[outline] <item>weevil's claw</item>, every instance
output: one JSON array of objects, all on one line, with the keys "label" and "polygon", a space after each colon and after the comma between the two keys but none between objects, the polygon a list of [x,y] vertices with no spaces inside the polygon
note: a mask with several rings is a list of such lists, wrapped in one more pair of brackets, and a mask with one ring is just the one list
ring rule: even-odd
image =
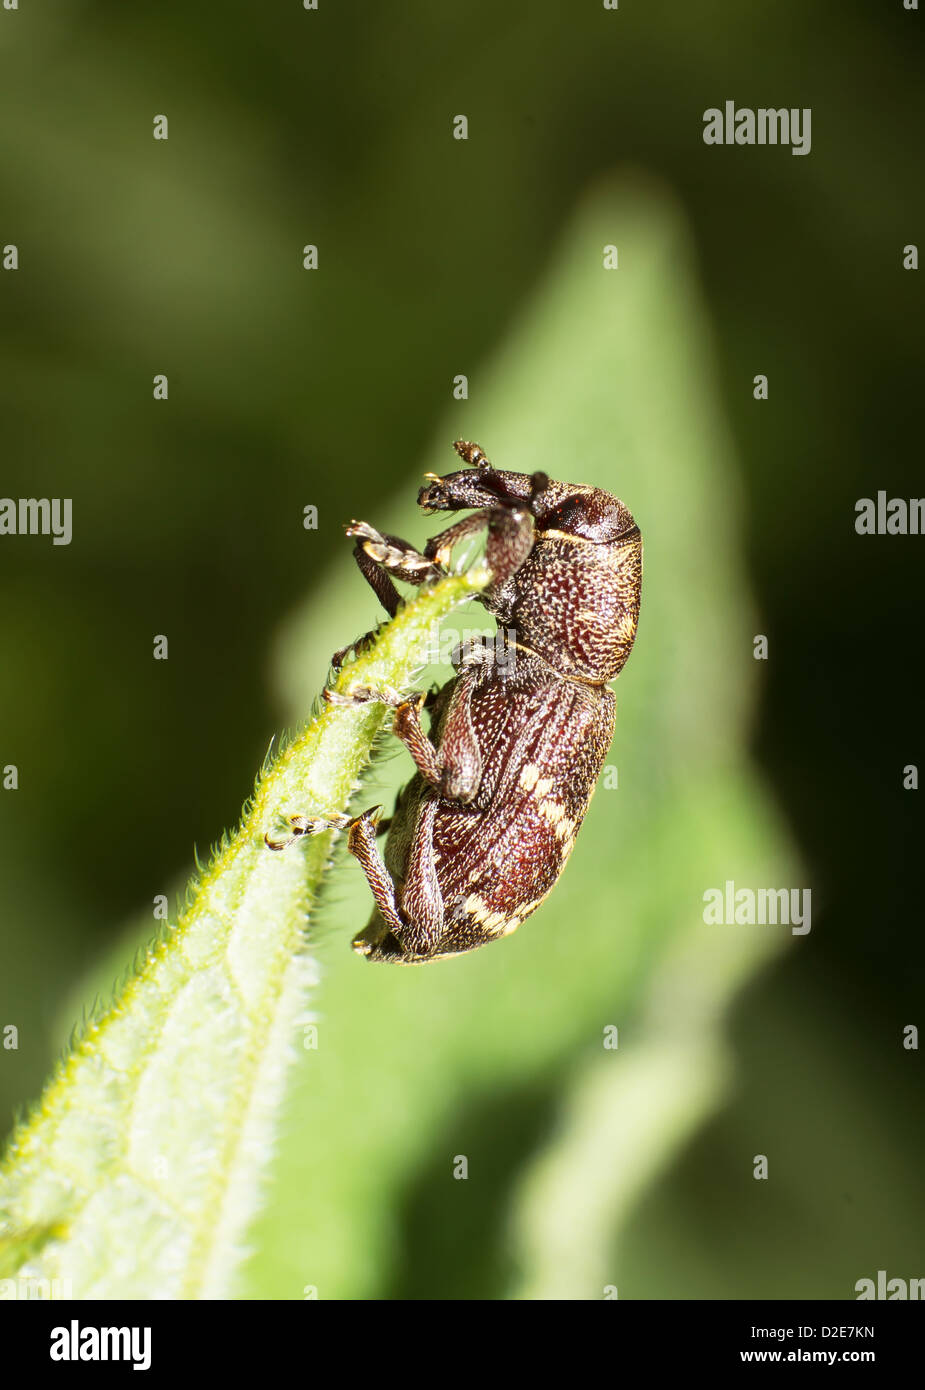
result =
[{"label": "weevil's claw", "polygon": [[281,851],[285,849],[294,842],[295,835],[289,835],[283,840],[272,840],[268,831],[264,836],[264,840],[267,848],[273,851]]}]

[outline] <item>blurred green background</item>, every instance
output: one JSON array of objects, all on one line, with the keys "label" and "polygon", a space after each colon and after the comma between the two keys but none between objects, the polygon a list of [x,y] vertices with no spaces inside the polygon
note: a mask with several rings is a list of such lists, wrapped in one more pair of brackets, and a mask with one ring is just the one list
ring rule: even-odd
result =
[{"label": "blurred green background", "polygon": [[[225,4],[186,3],[145,10],[108,2],[0,11],[0,245],[17,244],[21,268],[0,273],[1,494],[74,498],[73,544],[23,537],[0,543],[0,763],[19,766],[20,790],[0,794],[0,1024],[19,1027],[19,1051],[0,1051],[0,1124],[36,1095],[86,996],[105,991],[153,924],[147,904],[181,887],[193,858],[234,821],[273,732],[306,714],[331,652],[377,618],[339,527],[355,514],[421,541],[429,532],[413,505],[422,470],[449,470],[454,436],[477,438],[497,463],[610,487],[634,510],[647,543],[644,605],[638,645],[618,686],[617,790],[600,790],[568,871],[553,897],[510,942],[430,969],[387,972],[351,956],[346,944],[369,907],[353,861],[339,864],[315,938],[323,966],[318,1051],[301,1051],[242,1290],[258,1297],[567,1297],[800,1297],[853,1297],[858,1278],[922,1274],[921,1103],[918,1054],[901,1048],[922,999],[918,794],[902,791],[902,766],[921,761],[920,537],[856,537],[856,498],[921,494],[921,308],[918,273],[902,271],[902,246],[921,239],[921,17],[896,5],[836,3],[507,5]],[[813,932],[795,940],[772,928],[703,927],[701,893],[729,877],[742,884],[812,886]],[[702,111],[724,102],[813,108],[813,152],[703,145]],[[408,774],[399,751],[362,796],[377,801]],[[169,635],[170,661],[152,661],[154,634]],[[605,243],[619,246],[620,270],[600,269]],[[302,270],[304,244],[319,245],[319,270]],[[769,661],[751,659],[757,632],[769,635]],[[756,373],[769,375],[770,400],[752,399]],[[455,114],[468,115],[469,140],[451,139]],[[319,531],[301,528],[306,504],[319,507]],[[751,1177],[757,1153],[769,1156],[768,1182]],[[169,376],[169,401],[151,399],[159,372]],[[151,139],[158,113],[169,117],[169,141]],[[456,374],[469,376],[469,400],[452,398]],[[456,1154],[469,1157],[468,1181],[451,1177]],[[620,1027],[619,1051],[603,1050],[606,1026]]]}]

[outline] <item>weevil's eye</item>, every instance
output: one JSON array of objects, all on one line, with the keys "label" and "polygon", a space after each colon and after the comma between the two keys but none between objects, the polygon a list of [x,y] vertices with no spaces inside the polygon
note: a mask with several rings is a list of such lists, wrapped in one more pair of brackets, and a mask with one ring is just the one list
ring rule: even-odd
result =
[{"label": "weevil's eye", "polygon": [[548,511],[542,513],[540,523],[541,531],[557,530],[598,543],[606,543],[617,539],[635,527],[635,523],[630,513],[620,501],[600,489],[590,489],[573,494]]}]

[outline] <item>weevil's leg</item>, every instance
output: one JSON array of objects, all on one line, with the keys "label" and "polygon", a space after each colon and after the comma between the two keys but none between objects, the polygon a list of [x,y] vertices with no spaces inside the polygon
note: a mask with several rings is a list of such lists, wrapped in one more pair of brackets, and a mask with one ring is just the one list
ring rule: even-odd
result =
[{"label": "weevil's leg", "polygon": [[490,514],[486,547],[486,562],[492,574],[492,589],[498,589],[518,571],[533,549],[535,525],[532,513],[524,507],[494,509]]},{"label": "weevil's leg", "polygon": [[492,510],[487,508],[472,513],[456,522],[429,540],[425,547],[425,555],[443,567],[448,566],[452,549],[459,541],[484,529],[489,523]]},{"label": "weevil's leg", "polygon": [[[402,603],[401,596],[387,573],[364,551],[362,543],[358,540],[354,548],[354,557],[361,572],[391,619],[395,617]],[[378,629],[374,628],[334,653],[331,659],[331,665],[335,672],[340,670],[347,656],[351,654],[359,655],[372,643]]]},{"label": "weevil's leg", "polygon": [[400,940],[404,951],[419,956],[427,956],[434,952],[442,934],[444,925],[444,905],[436,867],[433,842],[433,829],[438,806],[436,798],[424,801],[415,828],[412,851],[402,891],[400,911],[402,919]]},{"label": "weevil's leg", "polygon": [[[284,840],[273,840],[268,832],[264,835],[265,843],[270,850],[282,851],[300,837],[314,835],[330,829],[343,829],[352,824],[352,818],[345,815],[339,815],[331,817],[307,817],[303,815],[293,815],[288,818],[290,832]],[[363,814],[371,815],[372,811]]]},{"label": "weevil's leg", "polygon": [[440,788],[444,764],[440,755],[420,721],[420,712],[424,703],[423,698],[419,696],[413,700],[402,702],[396,711],[392,730],[409,751],[419,772],[430,785]]},{"label": "weevil's leg", "polygon": [[442,727],[440,743],[437,748],[420,723],[421,700],[407,701],[398,706],[392,730],[408,749],[421,776],[445,798],[465,803],[470,802],[476,795],[482,776],[482,756],[471,715],[471,694],[480,677],[476,670],[470,668],[462,670],[457,678]]},{"label": "weevil's leg", "polygon": [[[331,659],[331,666],[334,672],[338,673],[344,664],[346,657],[352,653],[357,656],[361,655],[372,645],[379,631],[381,624],[370,630],[334,653]],[[388,579],[383,573],[382,578]]]},{"label": "weevil's leg", "polygon": [[392,687],[384,685],[375,688],[364,686],[355,687],[347,693],[341,693],[328,687],[323,687],[322,696],[327,703],[338,706],[351,706],[368,703],[381,703],[396,709],[404,702],[406,697]]},{"label": "weevil's leg", "polygon": [[[394,618],[402,605],[402,597],[392,580],[391,574],[410,583],[420,585],[442,576],[444,571],[435,564],[432,556],[420,554],[408,543],[396,537],[377,531],[366,523],[354,521],[346,529],[346,535],[356,537],[354,556],[360,570],[390,618]],[[331,664],[335,671],[339,671],[349,653],[359,654],[370,645],[378,629],[373,629],[332,655]]]},{"label": "weevil's leg", "polygon": [[[401,580],[418,586],[443,577],[445,572],[430,556],[422,554],[409,543],[397,537],[379,532],[367,523],[354,521],[347,528],[347,534],[357,538],[357,551],[362,551],[365,558]],[[360,561],[358,553],[358,562],[362,571],[379,595],[391,617],[394,613],[380,593],[369,569]],[[392,585],[392,589],[400,602],[400,597]]]},{"label": "weevil's leg", "polygon": [[425,554],[445,569],[449,564],[451,549],[461,540],[486,528],[488,532],[485,558],[492,575],[492,588],[504,584],[520,567],[532,550],[534,539],[534,517],[525,506],[511,507],[488,507],[475,512],[455,523],[431,539],[425,547]]},{"label": "weevil's leg", "polygon": [[328,817],[309,817],[301,815],[293,815],[288,818],[290,833],[283,841],[273,840],[268,832],[265,836],[265,842],[268,848],[278,851],[285,849],[298,838],[314,835],[330,829],[342,830],[352,826],[361,819],[367,819],[374,825],[376,836],[386,833],[392,825],[393,817],[378,819],[379,806],[374,806],[358,817],[351,817],[344,815]]},{"label": "weevil's leg", "polygon": [[437,702],[442,691],[443,687],[435,682],[429,688],[425,693],[423,699],[423,707],[429,711],[433,709]]},{"label": "weevil's leg", "polygon": [[362,867],[380,914],[389,927],[402,941],[406,930],[406,923],[398,907],[394,883],[376,845],[377,827],[371,811],[356,818],[351,825],[348,837],[348,849]]},{"label": "weevil's leg", "polygon": [[454,654],[453,661],[458,672],[445,714],[442,718],[439,751],[443,766],[440,792],[445,797],[466,804],[474,800],[481,784],[483,765],[482,751],[472,719],[472,696],[485,677],[485,668],[491,666],[493,658],[484,638],[477,638],[461,645]]},{"label": "weevil's leg", "polygon": [[390,617],[395,617],[402,603],[401,596],[388,574],[366,551],[362,542],[357,540],[353,553],[359,569]]}]

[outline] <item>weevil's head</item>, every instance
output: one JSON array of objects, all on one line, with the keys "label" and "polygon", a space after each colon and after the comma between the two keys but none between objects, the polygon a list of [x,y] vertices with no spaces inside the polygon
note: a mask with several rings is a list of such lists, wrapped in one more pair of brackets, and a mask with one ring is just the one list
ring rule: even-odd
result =
[{"label": "weevil's head", "polygon": [[531,550],[512,576],[485,593],[481,601],[517,631],[517,638],[560,672],[599,684],[611,680],[624,665],[635,639],[642,580],[642,538],[634,517],[620,499],[598,487],[556,481],[540,470],[530,474],[493,469],[478,446],[458,440],[456,450],[472,466],[440,478],[431,475],[419,494],[419,504],[429,512],[496,508],[527,509],[535,520]]}]

